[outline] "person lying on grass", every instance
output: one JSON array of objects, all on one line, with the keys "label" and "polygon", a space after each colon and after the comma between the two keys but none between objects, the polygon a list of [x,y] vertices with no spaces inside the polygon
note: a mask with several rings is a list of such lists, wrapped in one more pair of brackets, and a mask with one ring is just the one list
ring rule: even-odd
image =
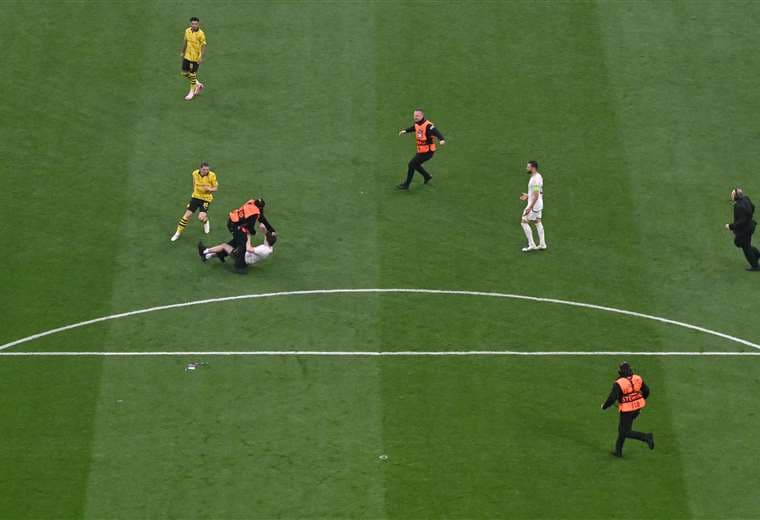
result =
[{"label": "person lying on grass", "polygon": [[198,253],[202,261],[205,262],[211,258],[216,257],[222,262],[225,262],[227,256],[234,255],[244,254],[245,265],[253,265],[262,261],[269,257],[273,252],[273,247],[277,240],[277,236],[275,232],[269,232],[262,223],[259,227],[265,235],[265,242],[255,247],[252,243],[250,234],[248,234],[246,244],[245,251],[235,250],[233,245],[233,241],[222,243],[212,247],[206,248],[201,241],[198,245]]}]

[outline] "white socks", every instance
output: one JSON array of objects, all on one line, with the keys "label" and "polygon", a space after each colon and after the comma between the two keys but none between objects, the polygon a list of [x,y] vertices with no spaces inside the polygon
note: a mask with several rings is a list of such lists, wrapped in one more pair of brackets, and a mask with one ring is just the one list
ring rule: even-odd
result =
[{"label": "white socks", "polygon": [[[533,237],[531,228],[528,223],[522,222],[521,225],[528,241],[528,247],[532,248],[536,247]],[[543,238],[543,227],[539,232],[539,236]]]},{"label": "white socks", "polygon": [[539,240],[539,246],[542,247],[546,247],[545,237],[544,232],[544,228],[542,223],[537,223],[536,225],[536,229],[538,234]]}]

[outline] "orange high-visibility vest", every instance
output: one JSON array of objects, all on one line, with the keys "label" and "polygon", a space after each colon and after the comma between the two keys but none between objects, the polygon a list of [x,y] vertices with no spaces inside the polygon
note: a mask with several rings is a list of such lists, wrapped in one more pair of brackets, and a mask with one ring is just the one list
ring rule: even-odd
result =
[{"label": "orange high-visibility vest", "polygon": [[236,223],[245,221],[249,218],[255,215],[257,216],[261,213],[259,208],[255,204],[254,200],[248,200],[244,205],[237,209],[236,209],[229,213],[229,218],[231,222]]},{"label": "orange high-visibility vest", "polygon": [[643,384],[643,379],[638,375],[634,375],[628,378],[622,377],[616,380],[616,382],[620,388],[622,393],[618,407],[620,412],[628,412],[635,411],[646,406],[646,402],[640,391]]},{"label": "orange high-visibility vest", "polygon": [[430,137],[429,142],[427,136],[427,129],[434,124],[426,119],[422,124],[415,123],[414,125],[416,140],[417,153],[425,153],[431,151],[436,151],[436,145],[432,136]]}]

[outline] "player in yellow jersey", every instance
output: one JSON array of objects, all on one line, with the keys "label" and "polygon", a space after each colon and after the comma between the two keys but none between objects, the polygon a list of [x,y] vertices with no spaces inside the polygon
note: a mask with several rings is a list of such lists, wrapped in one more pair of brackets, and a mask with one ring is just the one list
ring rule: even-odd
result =
[{"label": "player in yellow jersey", "polygon": [[190,26],[185,30],[182,51],[181,50],[182,64],[182,73],[190,82],[190,89],[188,93],[185,97],[185,100],[191,100],[203,90],[204,85],[197,81],[197,73],[200,65],[203,61],[206,51],[207,45],[204,31],[200,29],[200,20],[196,17],[190,18]]},{"label": "player in yellow jersey", "polygon": [[198,214],[198,218],[203,227],[204,233],[208,234],[210,231],[210,225],[208,217],[208,208],[214,197],[214,193],[218,190],[218,183],[215,172],[210,170],[208,163],[203,162],[198,169],[192,172],[193,184],[193,192],[185,212],[179,221],[175,234],[172,236],[171,241],[175,241],[179,239],[185,228],[188,224],[191,216],[196,210],[200,210]]}]

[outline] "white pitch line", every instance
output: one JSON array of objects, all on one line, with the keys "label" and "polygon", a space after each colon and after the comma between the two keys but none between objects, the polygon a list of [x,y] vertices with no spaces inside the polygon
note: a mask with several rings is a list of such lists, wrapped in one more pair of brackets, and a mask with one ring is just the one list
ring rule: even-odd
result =
[{"label": "white pitch line", "polygon": [[720,332],[687,323],[647,314],[611,307],[565,300],[495,292],[454,290],[398,288],[368,288],[364,289],[328,289],[289,291],[253,294],[214,298],[159,306],[115,314],[84,321],[52,329],[0,345],[0,351],[57,333],[101,322],[159,311],[200,305],[250,299],[258,299],[274,297],[316,295],[369,293],[376,294],[394,293],[399,294],[405,293],[489,297],[522,300],[543,303],[550,303],[598,310],[651,320],[708,334],[756,349],[760,351],[760,344]]},{"label": "white pitch line", "polygon": [[748,356],[760,356],[760,352],[683,352],[675,351],[671,352],[599,351],[503,351],[474,350],[470,351],[195,351],[173,352],[168,351],[144,352],[6,352],[0,353],[0,357],[13,356],[17,357],[36,356],[85,356],[96,357],[100,356],[115,357],[168,356],[316,356],[335,357],[339,356],[350,357],[428,357],[432,356],[443,357],[472,356],[649,356],[678,357],[719,356],[723,357]]}]

